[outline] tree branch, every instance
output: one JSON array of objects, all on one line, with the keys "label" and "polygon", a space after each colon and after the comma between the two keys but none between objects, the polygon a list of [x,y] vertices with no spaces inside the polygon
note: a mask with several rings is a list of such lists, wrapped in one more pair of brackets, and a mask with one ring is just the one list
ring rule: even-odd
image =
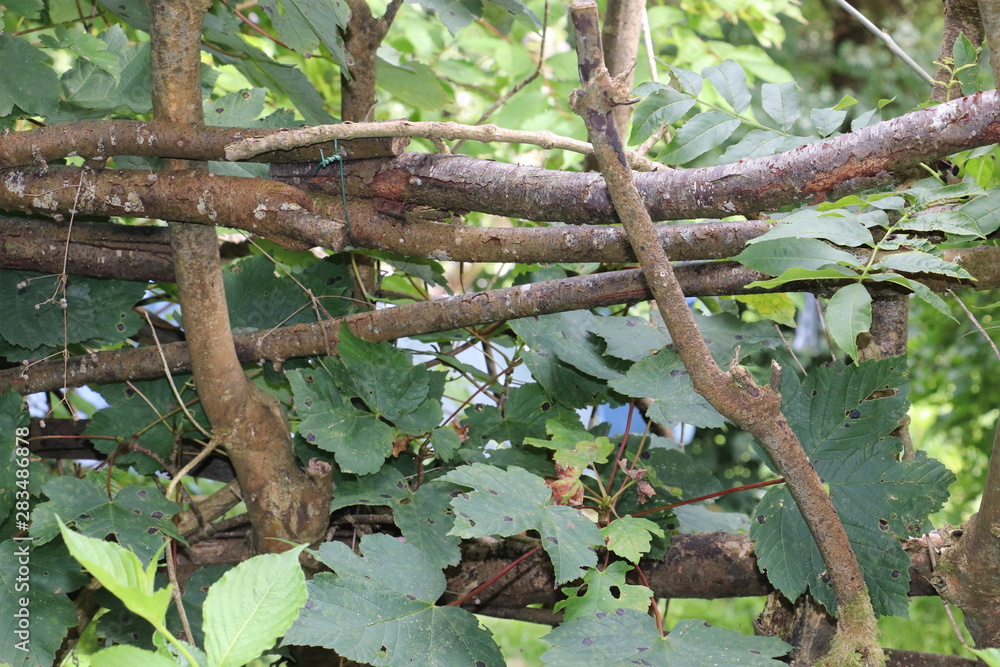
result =
[{"label": "tree branch", "polygon": [[[911,177],[910,170],[922,162],[931,162],[960,151],[1000,142],[1000,93],[994,89],[901,116],[852,133],[812,143],[784,153],[720,166],[635,174],[635,180],[653,220],[676,220],[752,214],[802,202],[816,203]],[[560,221],[571,224],[605,224],[616,221],[600,174],[564,172],[499,163],[462,156],[405,153],[394,159],[347,161],[344,165],[348,197],[379,197],[445,210],[474,211],[538,221]],[[335,178],[313,178],[314,165],[273,165],[271,176],[302,188],[340,196],[339,172]]]},{"label": "tree branch", "polygon": [[[170,224],[175,270],[194,379],[203,407],[215,434],[229,452],[251,520],[251,546],[256,553],[288,550],[291,545],[273,538],[312,543],[324,536],[329,513],[332,467],[327,463],[311,460],[305,472],[299,468],[289,434],[289,428],[278,401],[251,384],[242,369],[233,343],[221,273],[217,234],[214,228],[174,223]],[[203,18],[211,3],[206,0],[150,0],[151,34],[151,63],[154,117],[168,122],[201,123],[200,50]],[[200,199],[185,205],[206,210],[215,209],[214,203]],[[168,161],[166,169],[182,169],[188,165]]]},{"label": "tree branch", "polygon": [[696,391],[733,423],[757,437],[771,456],[800,509],[830,573],[841,617],[830,661],[860,660],[865,665],[883,665],[886,659],[878,643],[876,621],[856,556],[822,483],[781,411],[781,396],[769,387],[757,387],[745,369],[734,365],[727,374],[717,366],[698,329],[670,263],[656,239],[653,225],[625,160],[621,142],[611,115],[612,108],[629,100],[629,90],[610,77],[605,67],[597,23],[597,4],[592,0],[576,0],[571,7],[582,87],[573,93],[570,104],[585,122],[610,197],[645,272],[658,307]]},{"label": "tree branch", "polygon": [[973,45],[977,46],[983,43],[983,22],[977,0],[947,0],[944,5],[945,21],[940,52],[938,59],[939,65],[936,75],[936,79],[930,98],[940,102],[955,99],[961,96],[961,82],[957,79],[949,86],[952,72],[943,63],[953,60],[953,45],[960,35],[965,35]]},{"label": "tree branch", "polygon": [[346,245],[345,229],[342,223],[320,217],[311,212],[311,199],[297,188],[273,181],[220,176],[190,169],[155,173],[133,170],[93,171],[70,167],[54,167],[41,174],[17,169],[6,172],[0,192],[0,208],[23,211],[62,219],[66,212],[89,215],[144,217],[208,225],[201,244],[208,244],[209,234],[215,240],[215,225],[221,224],[264,236],[288,248],[302,250],[316,245],[337,251]]},{"label": "tree branch", "polygon": [[[403,337],[444,331],[545,314],[639,302],[652,298],[640,270],[626,270],[557,280],[392,307],[312,324],[297,325],[233,336],[238,356],[242,363],[257,363],[268,360],[278,363],[291,358],[327,354],[335,351],[336,333],[345,321],[355,335],[371,342],[390,341]],[[9,386],[23,394],[94,383],[161,377],[165,372],[157,351],[151,347],[97,352],[72,358],[0,371],[0,391]],[[747,284],[767,277],[733,262],[697,263],[679,266],[674,270],[685,294],[692,296],[763,293],[774,290],[746,289]],[[1000,288],[1000,249],[987,247],[946,251],[945,259],[959,262],[979,279],[974,287],[986,289]],[[162,346],[171,372],[189,372],[191,367],[185,343]],[[778,289],[826,294],[843,285],[834,280],[793,282]],[[932,289],[942,291],[965,285],[951,278],[920,279]]]},{"label": "tree branch", "polygon": [[[74,155],[86,158],[92,166],[102,166],[110,158],[121,155],[158,157],[197,160],[225,161],[225,146],[246,137],[266,137],[283,131],[275,128],[242,128],[207,126],[199,123],[123,120],[84,120],[5,134],[0,142],[0,168],[33,165],[43,166],[45,162]],[[337,149],[345,159],[384,157],[399,155],[409,143],[409,139],[398,137],[339,141],[336,149],[332,141],[296,149],[263,153],[250,160],[256,162],[308,162],[318,160],[320,148],[331,156]]]}]

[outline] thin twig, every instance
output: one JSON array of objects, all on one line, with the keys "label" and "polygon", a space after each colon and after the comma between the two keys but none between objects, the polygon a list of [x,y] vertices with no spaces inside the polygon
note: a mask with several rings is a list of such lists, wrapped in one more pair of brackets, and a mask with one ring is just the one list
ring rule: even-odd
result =
[{"label": "thin twig", "polygon": [[775,328],[783,342],[786,348],[790,353],[793,359],[796,363],[804,376],[809,375],[795,353],[794,350],[785,337],[778,324],[775,324]]},{"label": "thin twig", "polygon": [[[232,143],[226,147],[226,159],[231,161],[248,159],[257,155],[274,150],[286,150],[328,141],[361,138],[415,137],[428,139],[471,140],[487,143],[515,143],[533,145],[546,149],[566,150],[586,155],[594,153],[590,143],[558,135],[548,130],[536,131],[512,130],[491,125],[465,125],[453,122],[418,122],[405,119],[362,123],[345,123],[292,129],[265,137],[249,138]],[[648,171],[656,168],[656,163],[633,153],[628,153],[631,166],[636,169]]]},{"label": "thin twig", "polygon": [[953,291],[949,289],[948,292],[952,295],[962,308],[970,320],[988,342],[998,359],[1000,359],[1000,350],[974,315],[961,299],[956,296]]},{"label": "thin twig", "polygon": [[880,29],[859,11],[845,0],[836,0],[839,5],[846,11],[853,16],[868,30],[886,44],[889,50],[898,57],[928,83],[933,86],[936,83],[932,76],[928,73],[906,53],[898,45],[886,31]]},{"label": "thin twig", "polygon": [[[549,0],[545,1],[538,63],[534,71],[516,84],[499,98],[486,110],[482,114],[474,125],[481,125],[495,112],[506,103],[517,93],[539,76],[544,65],[550,7]],[[458,153],[466,140],[462,139],[453,147],[452,152]]]}]

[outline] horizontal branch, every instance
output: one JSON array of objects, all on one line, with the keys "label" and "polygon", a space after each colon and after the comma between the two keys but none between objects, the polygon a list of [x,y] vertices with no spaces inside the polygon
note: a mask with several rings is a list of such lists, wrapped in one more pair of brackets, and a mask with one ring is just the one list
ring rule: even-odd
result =
[{"label": "horizontal branch", "polygon": [[[516,228],[471,226],[424,221],[412,221],[388,215],[366,216],[353,213],[365,206],[362,200],[355,200],[351,210],[351,243],[354,247],[378,249],[413,257],[425,257],[443,261],[477,262],[560,263],[594,262],[610,264],[636,262],[635,256],[622,227],[607,225]],[[678,261],[728,258],[738,254],[749,241],[761,235],[773,226],[773,221],[753,220],[749,221],[709,221],[694,224],[658,225],[659,240],[670,257]],[[337,200],[334,204],[317,206],[328,215],[336,214],[342,204]]]},{"label": "horizontal branch", "polygon": [[[633,269],[561,279],[390,307],[311,324],[302,324],[234,336],[238,358],[244,363],[271,361],[279,364],[291,358],[334,353],[340,326],[346,322],[355,335],[372,342],[389,341],[408,336],[433,333],[553,313],[646,301],[651,297],[640,269]],[[41,362],[28,367],[0,370],[0,392],[10,385],[23,394],[94,383],[161,377],[166,373],[157,349],[145,347],[97,352],[63,361]],[[748,283],[768,277],[733,262],[702,262],[678,265],[675,270],[683,290],[689,297],[759,293],[775,290],[745,289]],[[980,280],[974,286],[985,290],[1000,286],[1000,248],[983,246],[946,252],[946,258],[958,261]],[[190,368],[186,343],[173,343],[162,347],[170,373],[189,372]],[[782,286],[781,291],[827,294],[842,284],[836,281],[802,281]],[[953,279],[920,279],[932,289],[940,291],[969,285]]]},{"label": "horizontal branch", "polygon": [[69,274],[112,279],[175,282],[168,229],[164,227],[136,226],[76,221],[71,230],[65,222],[0,216],[0,269],[34,271],[47,274],[60,273],[65,269]]},{"label": "horizontal branch", "polygon": [[[491,125],[466,125],[453,122],[417,122],[404,119],[362,123],[347,123],[288,129],[266,136],[244,138],[225,148],[228,160],[243,160],[278,150],[288,150],[333,140],[373,138],[407,137],[450,140],[468,140],[486,143],[512,143],[532,145],[547,149],[565,150],[586,155],[594,153],[590,143],[555,134],[547,130],[535,131],[513,130]],[[666,166],[633,154],[631,158],[633,168],[645,170],[666,169]]]},{"label": "horizontal branch", "polygon": [[[34,165],[43,166],[45,162],[69,156],[79,156],[88,160],[92,166],[102,166],[110,157],[127,155],[213,161],[225,161],[225,146],[246,137],[266,137],[280,132],[280,128],[237,128],[157,121],[109,120],[87,120],[49,126],[28,131],[7,133],[0,137],[0,168]],[[395,138],[350,140],[338,143],[339,153],[346,159],[385,157],[400,154],[409,142],[407,138]],[[301,162],[318,161],[321,149],[329,156],[336,153],[333,141],[298,149],[273,151],[261,154],[252,159],[256,162]]]},{"label": "horizontal branch", "polygon": [[[673,535],[667,555],[662,560],[642,559],[641,566],[655,595],[662,598],[715,599],[766,595],[773,591],[764,574],[759,571],[752,543],[747,535],[713,532]],[[551,564],[546,558],[538,558],[502,577],[481,596],[466,603],[463,608],[490,616],[525,618],[519,611],[530,605],[540,605],[545,613],[531,618],[538,622],[554,623],[557,617],[547,610],[563,596],[556,585]],[[534,546],[530,540],[507,539],[494,543],[464,542],[462,564],[447,569],[448,583],[441,605],[457,598],[460,592],[470,590],[491,579],[511,562]],[[904,547],[910,555],[911,596],[928,596],[937,594],[928,581],[931,572],[925,538],[904,541]],[[194,545],[195,563],[190,563],[185,569],[216,563],[236,562],[246,557],[245,550],[229,551],[215,547],[211,539]],[[934,534],[931,539],[937,549],[941,546],[941,539]]]},{"label": "horizontal branch", "polygon": [[274,181],[223,176],[196,171],[150,172],[135,170],[113,170],[101,171],[57,166],[41,173],[25,170],[10,170],[4,173],[0,185],[0,209],[18,210],[62,220],[70,213],[88,215],[142,217],[215,226],[224,225],[266,237],[286,247],[300,250],[319,245],[337,251],[346,245],[344,224],[312,214],[312,200],[299,189]]},{"label": "horizontal branch", "polygon": [[[914,167],[964,150],[1000,142],[1000,92],[991,90],[901,116],[858,131],[809,144],[784,153],[712,167],[635,174],[636,183],[653,220],[676,220],[752,214],[802,202],[816,203],[905,178]],[[355,160],[342,163],[349,197],[378,197],[445,210],[473,211],[537,221],[560,221],[573,224],[604,224],[616,222],[601,174],[564,172],[492,162],[463,156],[405,153],[393,159]],[[271,177],[316,192],[324,192],[340,197],[339,167],[329,169],[316,177],[314,165],[272,165]]]}]

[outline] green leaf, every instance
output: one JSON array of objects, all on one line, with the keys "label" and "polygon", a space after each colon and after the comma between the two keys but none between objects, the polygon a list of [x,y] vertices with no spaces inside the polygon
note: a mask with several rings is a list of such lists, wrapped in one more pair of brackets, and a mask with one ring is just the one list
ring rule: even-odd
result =
[{"label": "green leaf", "polygon": [[279,554],[259,555],[241,563],[229,571],[209,589],[204,605],[205,649],[211,665],[218,667],[239,667],[255,659],[274,645],[275,641],[291,626],[307,599],[305,577],[299,562],[299,555],[306,547],[302,545]]},{"label": "green leaf", "polygon": [[951,312],[946,302],[929,288],[925,285],[917,281],[908,281],[910,287],[918,297],[927,302],[939,312],[953,321],[957,323],[958,321]]},{"label": "green leaf", "polygon": [[345,324],[341,329],[337,351],[339,358],[354,384],[359,396],[374,413],[391,421],[416,410],[429,396],[431,372],[421,364],[414,365],[409,354],[387,342],[371,343],[356,337]]},{"label": "green leaf", "polygon": [[290,381],[297,412],[302,419],[297,431],[306,441],[334,454],[338,465],[343,471],[358,474],[370,474],[378,471],[387,457],[392,454],[393,429],[376,415],[352,406],[350,394],[345,395],[333,377],[330,367],[341,363],[336,359],[327,359],[320,362],[320,367],[312,370],[292,370],[285,372]]},{"label": "green leaf", "polygon": [[268,257],[260,255],[229,264],[222,272],[231,324],[236,332],[246,332],[294,324],[315,322],[319,319],[348,314],[352,285],[348,267],[344,263],[326,260],[316,262],[291,277],[286,270],[276,273],[275,263]]},{"label": "green leaf", "polygon": [[447,426],[436,428],[431,431],[430,442],[437,457],[443,461],[451,461],[457,451],[461,446],[461,439],[455,429]]},{"label": "green leaf", "polygon": [[99,4],[107,10],[124,20],[127,24],[139,30],[148,32],[150,27],[149,11],[146,0],[98,0]]},{"label": "green leaf", "polygon": [[68,476],[51,478],[42,487],[49,500],[36,506],[30,534],[44,544],[59,534],[59,517],[66,517],[66,522],[73,525],[84,535],[101,540],[113,535],[120,544],[146,561],[162,548],[165,536],[180,538],[170,518],[178,509],[176,504],[167,500],[157,488],[130,486],[121,489],[112,502],[96,479],[80,479]]},{"label": "green leaf", "polygon": [[377,63],[377,86],[390,93],[395,98],[418,109],[437,110],[453,102],[445,89],[440,82],[436,73],[429,67],[421,63],[412,61],[407,64],[408,68],[398,67],[385,61],[380,58]]},{"label": "green leaf", "polygon": [[929,212],[914,218],[904,218],[895,225],[895,229],[915,231],[939,231],[953,236],[985,238],[974,218],[959,210],[946,210]]},{"label": "green leaf", "polygon": [[443,476],[441,480],[476,489],[471,492],[457,494],[451,502],[455,513],[455,525],[450,533],[465,538],[481,537],[492,535],[504,537],[534,529],[540,533],[542,545],[552,560],[557,583],[564,583],[580,576],[580,569],[595,566],[597,556],[594,547],[603,544],[603,539],[596,525],[583,513],[565,506],[552,505],[551,493],[544,480],[520,468],[512,467],[505,471],[490,465],[474,464],[455,469]]},{"label": "green leaf", "polygon": [[437,480],[421,485],[417,491],[412,491],[399,471],[390,466],[385,466],[377,473],[350,481],[338,483],[334,499],[331,504],[331,511],[351,505],[387,506],[392,509],[394,521],[408,544],[421,550],[430,564],[440,568],[458,564],[461,559],[458,537],[448,534],[453,526],[450,491],[453,487]]},{"label": "green leaf", "polygon": [[727,164],[736,162],[740,160],[767,156],[791,150],[812,141],[811,139],[797,136],[788,136],[769,130],[761,130],[757,129],[749,132],[740,140],[728,148],[718,161],[719,164]]},{"label": "green leaf", "polygon": [[687,92],[696,97],[701,93],[704,79],[703,76],[695,72],[674,66],[670,66],[671,71],[681,85]]},{"label": "green leaf", "polygon": [[586,329],[603,339],[606,345],[605,354],[633,362],[643,359],[670,344],[672,340],[666,330],[653,324],[647,320],[636,316],[624,317],[594,317]]},{"label": "green leaf", "polygon": [[4,12],[13,13],[28,19],[38,19],[41,11],[44,7],[42,0],[5,0],[3,7]]},{"label": "green leaf", "polygon": [[599,400],[603,402],[604,396],[608,393],[606,384],[580,372],[568,364],[559,360],[553,353],[547,350],[538,351],[525,350],[520,354],[532,376],[547,394],[564,406],[571,409],[579,409],[593,404]]},{"label": "green leaf", "polygon": [[268,14],[280,38],[288,43],[291,48],[305,54],[315,49],[321,40],[335,58],[342,69],[347,69],[348,59],[343,43],[339,36],[342,29],[346,28],[351,12],[346,2],[327,2],[316,0],[264,0],[260,6]]},{"label": "green leaf", "polygon": [[563,611],[564,622],[611,613],[619,609],[632,609],[642,613],[649,609],[653,591],[644,586],[634,585],[626,583],[626,574],[634,568],[623,561],[611,562],[604,571],[594,568],[588,569],[584,575],[582,587],[565,587],[561,590],[568,598],[555,602],[553,612]]},{"label": "green leaf", "polygon": [[[52,665],[69,627],[75,626],[77,621],[74,604],[66,595],[87,583],[89,579],[76,561],[72,559],[60,540],[43,546],[37,546],[30,541],[8,540],[0,543],[0,664],[19,665]],[[26,617],[30,619],[30,629],[21,628],[20,621]],[[21,569],[26,565],[29,572],[27,579]],[[30,605],[21,604],[27,596]],[[25,589],[26,582],[31,588]]]},{"label": "green leaf", "polygon": [[591,376],[606,380],[621,377],[628,365],[616,359],[609,358],[602,354],[598,345],[598,339],[589,332],[591,326],[605,319],[582,310],[515,320],[509,323],[511,327],[531,349],[538,351],[550,351],[560,360]]},{"label": "green leaf", "polygon": [[373,257],[391,266],[397,271],[414,277],[430,285],[434,285],[442,288],[449,294],[453,294],[443,267],[439,262],[431,259],[404,256],[389,252],[368,250],[364,251],[364,255]]},{"label": "green leaf", "polygon": [[62,84],[67,102],[74,106],[102,111],[108,111],[125,106],[138,113],[150,112],[152,108],[149,55],[150,51],[149,43],[131,44],[119,25],[114,25],[97,37],[106,44],[106,53],[116,58],[119,74],[113,75],[98,64],[90,61],[78,61],[75,66],[62,75]]},{"label": "green leaf", "polygon": [[39,40],[49,48],[57,49],[61,48],[70,50],[77,56],[90,62],[114,78],[116,81],[121,72],[121,65],[117,56],[107,51],[108,44],[98,37],[90,34],[81,29],[57,25],[53,35],[45,34],[40,35]]},{"label": "green leaf", "polygon": [[915,251],[900,253],[890,254],[874,265],[874,269],[885,269],[910,273],[919,273],[923,272],[940,274],[963,279],[974,280],[973,276],[964,269],[958,265],[927,253]]},{"label": "green leaf", "polygon": [[847,114],[845,110],[834,108],[827,108],[823,109],[813,109],[810,113],[810,119],[815,128],[818,135],[825,138],[839,130],[845,119]]},{"label": "green leaf", "polygon": [[[58,276],[19,271],[0,271],[0,309],[6,316],[0,320],[0,336],[10,344],[28,350],[33,357],[40,357],[63,349],[65,345],[79,343],[96,348],[120,343],[138,331],[143,321],[131,309],[144,294],[146,285],[136,282],[70,276],[63,294]],[[64,295],[66,300],[64,308],[59,301]]]},{"label": "green leaf", "polygon": [[[149,474],[162,468],[162,464],[144,453],[130,451],[118,452],[119,447],[133,441],[164,459],[169,457],[177,440],[193,434],[196,430],[180,407],[168,381],[163,378],[155,380],[136,380],[126,383],[102,384],[101,393],[110,406],[97,411],[83,433],[92,437],[96,449],[106,454],[115,454],[115,464],[122,466],[134,466],[139,474]],[[183,401],[191,401],[194,391],[186,388],[190,375],[174,376],[174,380]],[[188,412],[201,424],[209,424],[199,402],[188,406]]]},{"label": "green leaf", "polygon": [[155,652],[127,645],[116,645],[101,650],[92,655],[90,664],[94,667],[133,667],[140,664],[146,667],[177,667],[177,661]]},{"label": "green leaf", "polygon": [[47,116],[54,111],[59,98],[59,84],[57,75],[49,65],[47,56],[24,39],[9,33],[1,33],[0,38],[0,62],[5,63],[5,71],[0,84],[0,118],[11,114],[15,106],[29,115]]},{"label": "green leaf", "polygon": [[1000,667],[1000,649],[996,648],[978,649],[971,649],[971,651],[985,663],[990,667]]},{"label": "green leaf", "polygon": [[857,335],[870,330],[872,319],[872,299],[866,288],[859,281],[850,285],[840,288],[829,301],[826,311],[826,320],[829,331],[834,341],[855,359],[857,359]]},{"label": "green leaf", "polygon": [[[910,559],[899,545],[898,538],[919,534],[926,529],[926,516],[940,508],[947,497],[947,485],[955,478],[939,463],[920,454],[913,460],[898,462],[901,443],[889,435],[908,410],[905,358],[889,358],[848,366],[841,362],[814,368],[801,384],[793,373],[784,373],[782,385],[783,411],[815,469],[827,487],[859,561],[877,614],[907,615]],[[809,587],[811,594],[832,610],[835,600],[818,549],[787,489],[774,488],[769,490],[755,512],[750,532],[761,567],[773,585],[793,601]],[[896,388],[896,394],[870,399],[875,391]]]},{"label": "green leaf", "polygon": [[[136,555],[117,544],[94,538],[87,537],[71,530],[59,521],[59,529],[70,552],[105,588],[125,603],[128,608],[158,628],[164,627],[167,608],[171,602],[172,584],[156,591],[154,582],[158,558],[153,558],[145,570]],[[165,542],[160,549],[165,548]]]},{"label": "green leaf", "polygon": [[536,382],[511,389],[502,410],[492,405],[477,404],[466,410],[464,423],[469,429],[469,442],[484,445],[493,440],[499,442],[508,441],[515,446],[520,445],[526,437],[544,438],[546,421],[554,419],[570,424],[579,424],[579,418],[575,412],[551,401]]},{"label": "green leaf", "polygon": [[930,189],[919,192],[916,201],[916,205],[925,207],[944,202],[950,202],[956,199],[973,196],[977,196],[985,194],[985,190],[976,184],[967,182],[963,182]]},{"label": "green leaf", "polygon": [[714,85],[717,91],[730,106],[736,114],[741,114],[749,107],[751,98],[747,83],[746,75],[741,66],[733,60],[728,59],[716,66],[703,69],[701,74]]},{"label": "green leaf", "polygon": [[649,552],[652,534],[664,538],[665,534],[662,529],[650,520],[628,516],[624,516],[613,521],[600,530],[607,541],[607,549],[626,560],[634,563],[638,563],[642,555]]},{"label": "green leaf", "polygon": [[832,264],[843,264],[860,268],[862,264],[850,253],[834,248],[822,241],[810,238],[792,238],[756,243],[745,248],[735,259],[749,268],[775,277],[792,268],[817,270]]},{"label": "green leaf", "polygon": [[1000,191],[993,190],[991,194],[974,198],[962,206],[958,211],[973,219],[981,233],[988,236],[1000,228]]},{"label": "green leaf", "polygon": [[652,84],[659,86],[635,106],[630,144],[641,144],[664,125],[668,125],[679,121],[696,103],[696,99],[667,86],[660,84]]},{"label": "green leaf", "polygon": [[218,45],[221,50],[209,49],[212,54],[220,63],[233,65],[252,85],[285,95],[308,124],[315,125],[332,123],[336,120],[326,111],[324,100],[302,71],[294,66],[277,63],[262,51],[249,45],[239,36],[239,32],[234,25],[211,25],[210,18],[217,18],[210,14],[206,19],[206,29],[203,35],[205,41]]},{"label": "green leaf", "polygon": [[858,275],[844,267],[831,265],[826,268],[818,270],[814,270],[798,268],[790,268],[786,270],[778,277],[768,280],[754,281],[746,285],[746,288],[755,288],[772,289],[793,282],[805,280],[826,280],[831,279],[835,280],[856,279]]},{"label": "green leaf", "polygon": [[622,608],[613,613],[599,614],[563,623],[544,637],[553,647],[542,656],[543,663],[552,667],[616,667],[637,662],[668,667],[701,667],[707,665],[736,665],[758,667],[777,667],[783,663],[773,659],[784,655],[792,648],[777,638],[747,636],[692,619],[681,620],[666,637],[661,635],[651,617],[634,609]]},{"label": "green leaf", "polygon": [[777,294],[759,294],[735,297],[737,301],[744,303],[750,306],[762,316],[783,325],[794,328],[796,324],[795,316],[796,312],[796,306],[788,294],[781,293]]},{"label": "green leaf", "polygon": [[482,16],[482,2],[464,2],[460,0],[421,0],[420,5],[426,9],[434,12],[449,31],[454,36],[457,32]]},{"label": "green leaf", "polygon": [[388,535],[363,535],[360,544],[361,556],[356,555],[349,547],[339,542],[323,543],[318,550],[318,558],[333,570],[333,574],[320,572],[308,584],[309,602],[285,636],[284,644],[310,645],[330,648],[345,658],[363,663],[393,666],[407,664],[415,656],[420,656],[420,663],[429,667],[451,667],[457,665],[480,665],[498,667],[504,664],[503,658],[489,631],[482,628],[474,615],[458,607],[441,607],[434,604],[445,590],[446,580],[440,569],[429,563],[423,552]]},{"label": "green leaf", "polygon": [[206,125],[234,127],[246,127],[255,126],[264,109],[266,90],[259,88],[253,88],[229,93],[217,99],[206,99],[203,103],[203,113]]},{"label": "green leaf", "polygon": [[829,241],[839,246],[855,247],[864,246],[874,246],[874,240],[870,231],[856,220],[827,214],[823,215],[813,211],[806,211],[804,215],[792,215],[773,227],[764,234],[747,242],[749,245],[786,238],[811,238]]},{"label": "green leaf", "polygon": [[605,463],[613,450],[613,445],[607,437],[595,437],[578,426],[568,426],[557,421],[551,420],[546,423],[546,431],[552,437],[548,440],[533,438],[525,438],[526,444],[549,448],[555,450],[554,460],[561,466],[566,467],[584,468],[596,463]]},{"label": "green leaf", "polygon": [[701,395],[694,392],[689,375],[676,351],[670,347],[633,365],[624,378],[613,380],[608,384],[615,390],[627,396],[656,399],[647,414],[649,418],[661,424],[687,423],[701,428],[714,428],[722,426],[726,421]]},{"label": "green leaf", "polygon": [[710,111],[696,116],[683,125],[677,132],[675,138],[668,148],[669,152],[657,158],[666,164],[677,165],[682,165],[687,163],[722,144],[741,125],[739,120],[724,112]]},{"label": "green leaf", "polygon": [[780,129],[786,132],[794,125],[801,113],[798,89],[794,81],[784,83],[764,83],[761,87],[761,104],[764,112],[769,116],[779,125]]}]

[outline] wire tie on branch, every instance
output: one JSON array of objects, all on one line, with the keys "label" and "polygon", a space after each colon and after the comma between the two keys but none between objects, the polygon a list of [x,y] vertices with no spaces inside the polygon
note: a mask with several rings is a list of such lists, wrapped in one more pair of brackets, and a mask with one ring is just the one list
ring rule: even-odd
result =
[{"label": "wire tie on branch", "polygon": [[346,191],[343,162],[343,157],[339,152],[338,139],[333,139],[335,154],[326,158],[322,149],[320,149],[320,153],[321,159],[317,165],[314,176],[318,174],[320,170],[335,162],[339,164],[339,172],[342,201],[345,217],[345,227],[349,233],[351,229],[348,206],[346,195]]}]

